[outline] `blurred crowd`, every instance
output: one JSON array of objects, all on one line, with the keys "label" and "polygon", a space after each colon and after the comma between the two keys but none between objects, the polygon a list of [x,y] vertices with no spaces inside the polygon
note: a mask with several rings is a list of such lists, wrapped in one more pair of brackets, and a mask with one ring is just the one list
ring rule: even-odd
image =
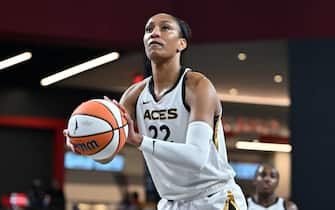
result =
[{"label": "blurred crowd", "polygon": [[[62,188],[58,182],[54,180],[49,185],[45,185],[41,180],[37,179],[32,182],[30,189],[27,192],[11,193],[1,196],[0,210],[65,210],[65,196]],[[279,173],[276,168],[269,164],[260,164],[255,173],[253,180],[253,184],[255,188],[255,193],[246,197],[248,205],[248,210],[275,209],[298,210],[297,205],[292,201],[286,198],[281,197],[275,193],[279,183]],[[156,207],[148,208],[142,203],[140,201],[138,192],[134,191],[129,192],[126,190],[122,200],[118,205],[117,210],[137,210],[154,209]],[[77,204],[73,204],[72,210],[80,210],[81,208]]]},{"label": "blurred crowd", "polygon": [[14,192],[3,195],[1,197],[0,209],[3,210],[65,210],[65,197],[62,188],[59,183],[54,179],[49,185],[45,185],[40,179],[35,179],[32,183],[30,189],[26,192],[14,193]]}]

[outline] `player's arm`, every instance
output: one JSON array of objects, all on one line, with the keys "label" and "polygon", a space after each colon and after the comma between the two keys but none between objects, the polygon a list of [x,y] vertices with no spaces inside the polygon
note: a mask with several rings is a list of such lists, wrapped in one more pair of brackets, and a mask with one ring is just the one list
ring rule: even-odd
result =
[{"label": "player's arm", "polygon": [[[190,107],[190,121],[187,129],[186,144],[163,141],[158,141],[150,137],[144,136],[139,148],[147,153],[152,155],[158,159],[185,167],[189,168],[200,169],[206,164],[209,156],[210,145],[213,137],[213,125],[214,114],[218,104],[216,92],[210,81],[201,74],[195,73],[190,73],[187,78],[186,83],[186,101]],[[174,139],[168,139],[172,141]]]},{"label": "player's arm", "polygon": [[123,94],[119,102],[127,112],[131,118],[131,119],[135,120],[136,115],[135,111],[136,101],[140,93],[141,88],[139,87],[142,85],[138,84],[134,84],[128,88]]},{"label": "player's arm", "polygon": [[204,122],[208,124],[213,128],[213,122],[215,111],[216,113],[219,108],[221,112],[221,107],[218,106],[219,101],[214,87],[210,81],[203,75],[199,73],[194,72],[192,76],[188,82],[187,80],[186,93],[186,101],[190,107],[190,122],[199,121]]},{"label": "player's arm", "polygon": [[119,106],[123,111],[124,112],[128,122],[128,132],[127,143],[129,143],[138,147],[143,138],[140,134],[135,131],[138,130],[134,128],[136,127],[134,120],[136,119],[136,103],[139,96],[142,91],[143,90],[148,79],[146,79],[138,83],[134,84],[127,89],[123,94],[121,98],[119,103],[115,101],[114,102],[119,105]]}]

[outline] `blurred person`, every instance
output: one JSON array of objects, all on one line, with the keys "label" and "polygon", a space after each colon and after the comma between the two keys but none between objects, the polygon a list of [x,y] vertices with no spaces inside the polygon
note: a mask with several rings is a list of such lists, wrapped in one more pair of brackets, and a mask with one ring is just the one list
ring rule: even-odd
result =
[{"label": "blurred person", "polygon": [[72,210],[80,210],[79,207],[78,203],[74,203],[72,206]]},{"label": "blurred person", "polygon": [[127,192],[124,197],[124,199],[121,204],[120,208],[117,210],[142,210],[141,205],[139,200],[139,196],[137,192],[133,192],[129,193]]},{"label": "blurred person", "polygon": [[[125,91],[119,102],[113,100],[123,111],[128,121],[129,129],[127,143],[139,148],[142,152],[154,183],[161,198],[157,206],[158,210],[247,210],[244,196],[240,188],[234,181],[235,173],[228,163],[223,129],[221,121],[222,113],[221,103],[213,85],[207,77],[201,73],[193,71],[181,64],[181,54],[184,53],[189,44],[191,33],[187,23],[178,18],[166,13],[160,13],[151,17],[145,25],[143,39],[146,55],[150,62],[150,67],[152,71],[152,75],[141,82],[134,84]],[[69,147],[73,148],[67,137],[67,143]]]},{"label": "blurred person", "polygon": [[129,193],[130,192],[126,191],[123,196],[123,198],[119,206],[118,210],[126,210],[127,208],[130,204],[130,198]]},{"label": "blurred person", "polygon": [[24,207],[14,206],[13,206],[11,210],[25,210],[25,208]]},{"label": "blurred person", "polygon": [[130,196],[130,200],[131,206],[130,210],[142,210],[140,201],[139,200],[139,194],[136,192],[132,192]]},{"label": "blurred person", "polygon": [[254,196],[247,198],[248,210],[298,210],[297,205],[293,202],[285,199],[276,195],[275,191],[278,185],[279,181],[279,173],[277,169],[272,166],[268,164],[261,164],[257,169],[253,183],[257,189]]},{"label": "blurred person", "polygon": [[35,210],[40,210],[44,208],[44,199],[45,193],[43,184],[42,180],[38,179],[34,179],[30,188],[27,193],[29,202],[29,205],[28,209]]},{"label": "blurred person", "polygon": [[52,182],[49,188],[48,190],[47,188],[45,199],[45,206],[47,206],[47,209],[52,210],[64,210],[65,208],[65,196],[62,188],[57,180],[52,180]]}]

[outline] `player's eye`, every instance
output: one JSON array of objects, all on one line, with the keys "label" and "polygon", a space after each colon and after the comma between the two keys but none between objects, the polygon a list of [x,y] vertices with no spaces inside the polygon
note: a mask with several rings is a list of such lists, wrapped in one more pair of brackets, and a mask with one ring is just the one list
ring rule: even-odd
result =
[{"label": "player's eye", "polygon": [[172,28],[168,25],[162,25],[161,28],[161,30],[166,31],[170,30]]},{"label": "player's eye", "polygon": [[154,27],[152,26],[154,25],[150,25],[146,27],[145,28],[145,32],[148,33],[152,32]]}]

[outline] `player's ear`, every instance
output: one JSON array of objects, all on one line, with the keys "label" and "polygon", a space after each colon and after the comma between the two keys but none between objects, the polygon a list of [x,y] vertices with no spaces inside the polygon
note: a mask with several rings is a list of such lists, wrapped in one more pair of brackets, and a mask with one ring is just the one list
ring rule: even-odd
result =
[{"label": "player's ear", "polygon": [[256,177],[254,177],[252,181],[252,184],[254,185],[258,184],[256,182]]},{"label": "player's ear", "polygon": [[187,42],[185,38],[181,38],[179,39],[179,43],[178,47],[177,52],[180,52],[187,48]]}]

